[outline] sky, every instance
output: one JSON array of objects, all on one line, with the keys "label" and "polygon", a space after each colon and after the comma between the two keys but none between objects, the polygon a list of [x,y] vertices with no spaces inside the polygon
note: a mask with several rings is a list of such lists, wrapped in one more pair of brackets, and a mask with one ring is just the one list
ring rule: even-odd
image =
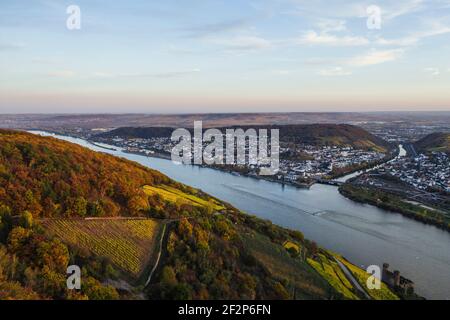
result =
[{"label": "sky", "polygon": [[[0,113],[187,113],[313,111],[357,111],[450,110],[450,0],[374,0],[368,1],[334,0],[122,0],[109,1],[89,0],[54,1],[49,0],[0,0]],[[80,9],[79,18],[67,9],[74,5]]]}]

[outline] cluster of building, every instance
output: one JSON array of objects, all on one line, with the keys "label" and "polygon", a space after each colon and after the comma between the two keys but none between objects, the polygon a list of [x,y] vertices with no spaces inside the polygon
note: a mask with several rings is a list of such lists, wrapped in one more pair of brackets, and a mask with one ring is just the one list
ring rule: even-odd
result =
[{"label": "cluster of building", "polygon": [[171,141],[170,137],[163,137],[145,138],[147,139],[139,138],[126,138],[116,137],[111,140],[113,145],[123,148],[128,152],[139,153],[150,155],[157,153],[164,155],[170,155],[172,148],[177,144]]},{"label": "cluster of building", "polygon": [[450,158],[445,152],[433,152],[429,154],[420,154],[415,157],[402,157],[388,163],[383,167],[384,171],[394,176],[420,190],[443,190],[450,193]]},{"label": "cluster of building", "polygon": [[360,126],[375,135],[389,142],[400,144],[402,143],[416,141],[430,134],[437,132],[450,132],[450,124],[443,119],[434,121],[432,123],[422,120],[420,124],[415,121],[372,121],[356,123],[356,125]]},{"label": "cluster of building", "polygon": [[380,152],[357,149],[350,147],[328,146],[322,146],[303,145],[296,147],[296,151],[289,148],[281,148],[280,153],[282,154],[299,152],[303,154],[305,160],[291,159],[280,159],[280,173],[284,175],[286,180],[295,181],[301,179],[321,179],[332,174],[334,170],[352,167],[357,167],[364,163],[372,163],[382,160],[386,155]]},{"label": "cluster of building", "polygon": [[[356,167],[364,163],[372,163],[382,160],[386,155],[380,152],[357,149],[351,147],[300,145],[288,146],[281,143],[280,150],[280,168],[276,179],[291,182],[300,181],[309,181],[317,179],[322,179],[330,175],[337,169]],[[170,155],[172,148],[177,144],[168,137],[140,138],[128,138],[116,137],[107,142],[123,148],[129,152],[145,154],[151,156],[156,154],[161,155]],[[246,174],[256,176],[259,171],[260,164],[250,164],[245,164]],[[236,171],[243,171],[238,169],[236,165]],[[248,149],[248,143],[245,148]],[[295,155],[293,156],[286,156],[284,155]]]}]

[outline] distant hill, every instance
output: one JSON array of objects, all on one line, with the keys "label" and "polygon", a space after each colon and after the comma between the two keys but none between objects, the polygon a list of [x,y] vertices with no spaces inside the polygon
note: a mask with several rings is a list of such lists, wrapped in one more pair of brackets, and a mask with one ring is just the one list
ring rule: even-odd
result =
[{"label": "distant hill", "polygon": [[279,127],[280,131],[280,140],[313,145],[326,146],[349,146],[362,149],[372,149],[378,151],[385,152],[392,147],[389,143],[359,127],[346,124],[312,124],[308,125],[289,125]]},{"label": "distant hill", "polygon": [[425,152],[438,151],[445,152],[450,154],[450,133],[433,133],[426,136],[413,144],[418,152]]},{"label": "distant hill", "polygon": [[202,120],[204,127],[222,127],[234,125],[244,126],[265,125],[270,124],[281,125],[327,123],[337,124],[342,123],[373,123],[379,121],[392,124],[398,121],[410,123],[430,124],[441,123],[445,124],[450,122],[450,112],[378,112],[366,113],[344,112],[320,112],[264,113],[243,113],[179,114],[53,114],[24,114],[10,115],[6,114],[0,115],[0,127],[27,129],[38,129],[50,131],[61,131],[67,128],[83,128],[87,129],[102,128],[133,127],[186,127],[193,126],[194,121]]},{"label": "distant hill", "polygon": [[[365,297],[345,277],[331,254],[307,239],[298,231],[288,230],[248,215],[198,190],[176,182],[156,171],[127,160],[91,151],[80,146],[52,138],[14,131],[0,130],[0,299],[132,299],[146,297],[153,299],[356,299]],[[66,272],[68,264],[81,266],[83,272],[81,291],[68,290],[66,284]]]},{"label": "distant hill", "polygon": [[115,137],[128,138],[147,138],[166,137],[170,137],[175,128],[169,127],[122,127],[107,132],[101,133],[96,135],[95,138],[111,138]]},{"label": "distant hill", "polygon": [[[385,152],[393,147],[389,143],[359,127],[346,124],[310,124],[306,125],[286,125],[276,126],[272,125],[266,126],[246,126],[238,127],[245,130],[249,128],[260,129],[280,129],[280,140],[286,142],[300,143],[324,146],[326,145],[347,146],[364,149],[372,149],[378,151]],[[169,137],[175,129],[164,127],[123,127],[104,133],[97,135],[96,138],[110,138],[114,137],[133,138]],[[223,133],[226,128],[222,128]]]}]

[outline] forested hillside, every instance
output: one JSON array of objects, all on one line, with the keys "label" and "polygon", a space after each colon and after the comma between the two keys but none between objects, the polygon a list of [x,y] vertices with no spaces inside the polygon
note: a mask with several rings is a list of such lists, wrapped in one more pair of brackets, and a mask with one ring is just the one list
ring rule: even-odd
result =
[{"label": "forested hillside", "polygon": [[450,133],[433,133],[426,136],[418,141],[414,143],[415,148],[420,152],[427,152],[434,151],[445,152],[450,154]]},{"label": "forested hillside", "polygon": [[[271,125],[261,126],[248,126],[238,127],[246,130],[250,128],[259,129],[279,129],[280,137],[280,141],[322,146],[330,145],[331,146],[349,146],[362,149],[368,149],[385,152],[393,147],[390,144],[382,139],[373,135],[360,127],[346,124],[310,124],[306,125],[281,125],[275,126]],[[119,137],[126,138],[142,138],[169,137],[175,128],[159,127],[123,127],[107,132],[99,134],[95,137],[96,139]],[[221,128],[222,132],[225,132],[226,128]]]},{"label": "forested hillside", "polygon": [[[95,299],[120,297],[114,288],[101,285],[101,281],[117,276],[117,271],[106,257],[97,257],[83,248],[69,247],[57,238],[49,236],[39,221],[52,218],[81,219],[87,217],[113,217],[117,216],[144,217],[155,215],[161,218],[182,212],[187,215],[199,214],[207,209],[183,203],[178,206],[165,201],[157,195],[149,197],[143,190],[144,185],[164,184],[204,198],[208,201],[209,197],[189,187],[176,183],[160,173],[124,159],[93,152],[79,146],[58,140],[16,131],[0,130],[0,243],[0,298],[88,298]],[[86,279],[83,293],[65,290],[66,269],[69,262],[77,262],[85,267]]]},{"label": "forested hillside", "polygon": [[[0,130],[0,299],[136,299],[141,298],[164,299],[322,299],[357,298],[362,296],[351,286],[342,291],[341,279],[334,274],[323,273],[314,262],[318,259],[334,259],[314,243],[305,239],[300,232],[287,230],[243,213],[228,205],[197,190],[175,182],[160,173],[126,160],[88,150],[70,143],[20,132]],[[82,290],[68,290],[66,286],[66,267],[73,264],[82,267]],[[157,266],[148,286],[144,285],[153,266]],[[153,257],[161,249],[161,261]]]}]

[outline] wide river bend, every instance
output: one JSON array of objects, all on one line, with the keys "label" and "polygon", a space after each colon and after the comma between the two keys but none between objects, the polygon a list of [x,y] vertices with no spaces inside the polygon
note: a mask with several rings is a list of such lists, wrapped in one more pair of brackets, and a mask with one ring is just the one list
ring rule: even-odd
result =
[{"label": "wide river bend", "polygon": [[382,265],[384,261],[389,263],[392,269],[399,269],[404,276],[413,280],[416,285],[416,291],[427,298],[434,299],[450,299],[450,232],[406,218],[399,214],[386,211],[370,205],[357,203],[342,196],[334,186],[316,184],[309,189],[301,189],[247,177],[238,176],[212,169],[186,165],[177,165],[167,160],[126,153],[115,147],[116,151],[101,148],[81,139],[50,134],[44,132],[34,131],[34,133],[51,136],[78,144],[90,149],[129,159],[159,171],[176,180],[200,189],[233,205],[243,211],[271,221],[281,226],[302,231],[306,237],[325,247],[341,254],[354,263],[362,267],[370,265]]}]

